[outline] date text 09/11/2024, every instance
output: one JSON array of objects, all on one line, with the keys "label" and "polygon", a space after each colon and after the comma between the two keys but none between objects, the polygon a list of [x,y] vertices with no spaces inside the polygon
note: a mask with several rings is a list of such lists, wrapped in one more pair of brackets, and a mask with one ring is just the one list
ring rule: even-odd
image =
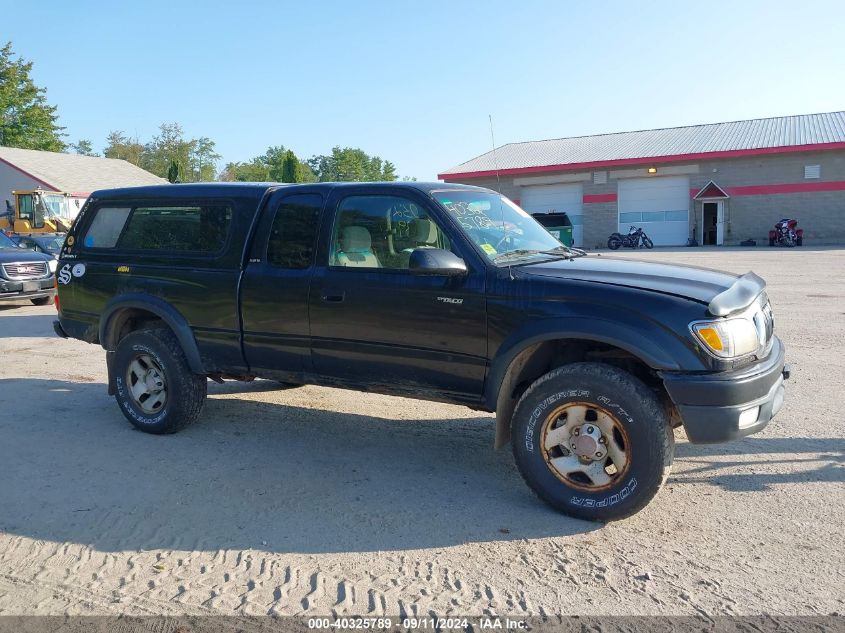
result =
[{"label": "date text 09/11/2024", "polygon": [[322,618],[308,618],[308,628],[314,630],[362,629],[377,630],[393,630],[395,626],[405,630],[458,630],[462,631],[471,630],[527,630],[527,623],[523,620],[506,617],[488,617],[472,618],[450,617],[446,618],[424,617],[407,617],[398,622],[388,617],[360,617]]}]

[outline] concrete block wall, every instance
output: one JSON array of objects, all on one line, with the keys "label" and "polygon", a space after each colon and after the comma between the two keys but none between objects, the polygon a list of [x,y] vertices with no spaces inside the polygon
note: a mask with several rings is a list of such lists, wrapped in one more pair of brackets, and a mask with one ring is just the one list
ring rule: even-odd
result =
[{"label": "concrete block wall", "polygon": [[[735,245],[746,239],[755,239],[760,244],[767,244],[769,231],[781,217],[796,217],[808,243],[825,244],[845,244],[845,191],[812,191],[779,194],[747,195],[741,189],[726,202],[725,245]],[[663,168],[682,168],[689,172],[690,189],[700,190],[711,180],[724,189],[740,188],[758,185],[805,184],[832,182],[845,183],[845,152],[840,151],[806,152],[723,159],[686,164],[666,163]],[[617,229],[617,202],[584,203],[584,245],[589,248],[606,244],[607,236]],[[502,175],[498,180],[494,177],[461,179],[466,183],[497,190],[515,201],[521,199],[521,187],[515,184],[513,175]],[[590,180],[582,183],[584,195],[616,194],[621,171],[632,172],[629,167],[609,170],[606,184],[596,185]],[[696,226],[696,236],[700,243],[701,203],[690,199],[690,235]],[[804,165],[821,165],[820,179],[804,179]],[[661,177],[661,163],[655,163],[659,173],[654,177]],[[573,171],[562,171],[558,174],[571,174]],[[555,172],[542,175],[553,176]]]}]

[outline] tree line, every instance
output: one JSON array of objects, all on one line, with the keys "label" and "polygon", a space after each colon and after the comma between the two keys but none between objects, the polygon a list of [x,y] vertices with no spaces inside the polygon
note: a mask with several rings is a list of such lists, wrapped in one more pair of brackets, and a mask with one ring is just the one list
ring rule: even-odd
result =
[{"label": "tree line", "polygon": [[[334,146],[330,154],[300,158],[292,150],[281,145],[268,147],[265,153],[244,162],[229,162],[218,172],[221,156],[216,150],[216,143],[208,137],[188,138],[179,123],[161,123],[157,134],[145,142],[128,136],[121,130],[110,131],[101,154],[106,157],[125,160],[172,182],[195,182],[215,180],[234,181],[320,182],[333,181],[392,181],[398,178],[394,164],[377,156],[370,156],[363,149]],[[0,49],[0,145],[20,148],[74,153],[91,156],[99,156],[90,139],[80,139],[74,143],[66,143],[65,128],[59,125],[58,107],[47,103],[46,89],[36,86],[30,75],[33,63],[15,56],[10,42]]]}]

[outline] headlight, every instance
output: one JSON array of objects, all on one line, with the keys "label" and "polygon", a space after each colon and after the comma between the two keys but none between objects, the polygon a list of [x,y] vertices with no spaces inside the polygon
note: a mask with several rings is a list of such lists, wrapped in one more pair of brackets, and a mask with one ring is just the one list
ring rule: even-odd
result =
[{"label": "headlight", "polygon": [[55,273],[57,269],[58,262],[56,259],[52,258],[48,261],[48,266],[50,273]]},{"label": "headlight", "polygon": [[731,319],[720,319],[709,321],[698,321],[690,324],[690,328],[698,341],[702,343],[707,351],[720,358],[736,358],[755,352],[761,346],[757,328],[751,319],[741,318],[733,318]]}]

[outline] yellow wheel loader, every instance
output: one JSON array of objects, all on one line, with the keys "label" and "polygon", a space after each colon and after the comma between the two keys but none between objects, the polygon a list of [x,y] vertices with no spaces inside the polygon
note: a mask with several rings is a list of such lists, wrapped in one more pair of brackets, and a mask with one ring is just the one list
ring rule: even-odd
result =
[{"label": "yellow wheel loader", "polygon": [[69,193],[39,190],[13,191],[14,205],[7,199],[5,205],[5,211],[0,211],[0,230],[8,234],[23,234],[64,233],[69,230],[72,220],[69,207],[69,201],[71,197]]}]

